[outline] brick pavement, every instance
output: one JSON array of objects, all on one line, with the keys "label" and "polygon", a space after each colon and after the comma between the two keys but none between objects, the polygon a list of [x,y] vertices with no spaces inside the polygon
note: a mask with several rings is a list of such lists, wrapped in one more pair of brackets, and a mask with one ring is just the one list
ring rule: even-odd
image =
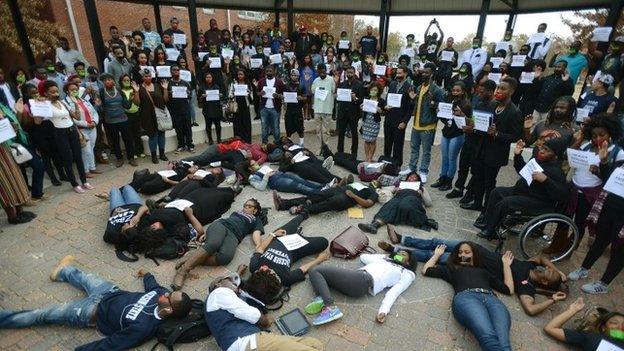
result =
[{"label": "brick pavement", "polygon": [[[81,292],[65,284],[50,282],[47,277],[52,267],[67,253],[77,256],[78,266],[112,281],[128,291],[142,289],[140,281],[132,276],[141,267],[153,272],[161,285],[168,285],[173,276],[173,262],[163,262],[158,267],[150,260],[142,259],[134,263],[122,262],[115,257],[112,247],[102,241],[109,204],[92,195],[127,183],[135,169],[126,165],[119,170],[111,166],[102,167],[105,173],[92,180],[96,188],[84,195],[73,194],[68,185],[46,188],[52,199],[32,209],[39,215],[37,219],[26,225],[8,226],[4,217],[0,217],[0,263],[3,268],[0,274],[0,309],[27,309],[81,297]],[[384,325],[379,325],[373,321],[384,294],[351,300],[336,293],[336,301],[345,314],[344,318],[328,325],[312,329],[309,335],[320,338],[326,345],[326,349],[346,351],[357,350],[479,350],[475,338],[455,321],[450,310],[452,288],[441,280],[425,278],[419,272],[416,281],[397,301]],[[101,337],[93,330],[77,330],[59,326],[48,326],[18,330],[0,330],[0,350],[66,350]],[[566,307],[571,299],[536,317],[524,315],[516,298],[502,296],[512,316],[511,340],[515,350],[564,350],[563,346],[548,339],[541,330],[546,321]],[[428,233],[399,225],[399,232],[408,232],[423,238],[436,237],[478,240],[472,222],[477,214],[460,208],[457,203],[446,199],[441,192],[431,189],[434,206],[428,213],[440,222],[440,230]],[[186,289],[191,296],[204,299],[210,279],[247,262],[253,248],[249,236],[241,244],[233,261],[227,267],[197,268]],[[304,222],[304,232],[309,235],[320,235],[331,238],[348,224],[357,224],[360,220],[350,219],[344,212],[319,214]],[[585,296],[590,304],[622,309],[623,281],[620,276],[613,284],[611,294],[604,296]],[[280,312],[286,312],[295,307],[302,308],[314,296],[308,282],[294,285],[290,300]],[[270,194],[247,187],[234,203],[231,210],[239,209],[246,198],[255,197],[265,206],[271,206]],[[290,219],[289,213],[270,210],[267,229],[272,230]],[[571,259],[560,264],[566,273],[580,263],[586,251],[584,242]],[[198,343],[185,345],[175,348],[181,350],[219,350],[213,340],[209,339]],[[499,184],[510,185],[517,179],[510,166],[502,171]],[[439,168],[439,154],[436,146],[433,153],[430,179],[434,182]],[[603,256],[590,275],[598,279],[607,261]],[[358,263],[333,259],[325,264],[356,267]],[[382,228],[379,235],[369,235],[372,245],[387,238]],[[309,134],[305,140],[313,151],[318,149],[316,138]],[[520,257],[516,241],[513,237],[505,244]],[[366,221],[371,220],[380,205],[364,211]],[[159,169],[146,158],[140,161],[141,168]],[[579,284],[570,284],[571,296],[581,295]],[[346,171],[336,166],[332,171],[345,176]],[[154,342],[145,343],[139,350],[149,350]],[[336,138],[331,138],[330,145],[335,146]]]}]

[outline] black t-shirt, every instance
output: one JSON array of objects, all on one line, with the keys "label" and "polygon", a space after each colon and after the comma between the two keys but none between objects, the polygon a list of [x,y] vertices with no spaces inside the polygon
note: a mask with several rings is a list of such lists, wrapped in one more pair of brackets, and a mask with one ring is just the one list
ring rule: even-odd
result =
[{"label": "black t-shirt", "polygon": [[456,294],[465,290],[474,288],[489,289],[493,289],[509,295],[509,289],[499,278],[482,268],[476,267],[458,267],[454,268],[444,265],[439,265],[437,266],[428,268],[425,274],[425,276],[443,279],[452,285]]},{"label": "black t-shirt", "polygon": [[274,239],[264,253],[254,253],[251,258],[249,267],[251,272],[255,271],[263,265],[265,265],[272,269],[280,278],[283,285],[288,286],[305,280],[305,275],[301,269],[290,270],[292,259],[291,253],[280,240]]},{"label": "black t-shirt", "polygon": [[[614,339],[610,337],[600,334],[591,332],[574,330],[572,329],[564,329],[565,341],[568,344],[579,347],[582,351],[595,351],[603,340],[624,349],[624,341]],[[612,349],[606,348],[610,351]]]},{"label": "black t-shirt", "polygon": [[157,222],[161,222],[166,229],[171,229],[180,224],[186,224],[187,222],[186,218],[183,213],[179,210],[175,208],[157,208],[152,211],[148,218],[148,223],[151,224]]},{"label": "black t-shirt", "polygon": [[[194,215],[201,224],[205,225],[217,219],[230,208],[233,201],[233,193],[225,191],[221,188],[216,188],[200,188],[193,191],[183,198],[193,203],[192,207]],[[204,178],[211,177],[210,174]]]},{"label": "black t-shirt", "polygon": [[[510,266],[514,284],[515,293],[519,296],[526,295],[534,297],[536,290],[535,286],[529,281],[529,275],[531,270],[537,267],[536,262],[515,259]],[[483,260],[485,269],[499,279],[504,279],[503,263],[501,259],[503,255],[489,250],[479,245],[476,245]]]},{"label": "black t-shirt", "polygon": [[368,200],[372,200],[377,203],[379,196],[375,190],[375,189],[368,187],[367,187],[360,190],[356,190],[351,188],[347,189],[350,190],[356,195],[364,199]]},{"label": "black t-shirt", "polygon": [[191,87],[189,83],[183,80],[177,81],[169,80],[169,85],[168,89],[170,93],[172,92],[172,87],[183,87],[187,88],[187,98],[174,98],[171,94],[169,98],[168,107],[171,114],[176,116],[187,115],[190,107],[189,102],[190,101]]},{"label": "black t-shirt", "polygon": [[264,231],[262,221],[259,217],[245,214],[241,212],[233,212],[228,219],[220,219],[223,225],[229,230],[233,232],[240,242],[246,235],[250,234],[254,231],[257,230],[264,234]]},{"label": "black t-shirt", "polygon": [[141,204],[128,204],[116,208],[111,212],[110,217],[107,223],[105,234],[109,236],[119,234],[123,225],[129,222],[130,220],[136,213],[141,206]]},{"label": "black t-shirt", "polygon": [[375,56],[376,54],[376,50],[378,41],[377,38],[371,35],[371,36],[366,35],[366,36],[361,37],[360,41],[361,47],[361,52],[362,56],[370,55]]}]

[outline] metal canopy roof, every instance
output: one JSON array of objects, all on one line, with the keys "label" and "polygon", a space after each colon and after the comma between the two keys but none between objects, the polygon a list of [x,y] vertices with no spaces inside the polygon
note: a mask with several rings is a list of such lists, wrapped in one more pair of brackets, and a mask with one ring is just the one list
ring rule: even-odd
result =
[{"label": "metal canopy roof", "polygon": [[[482,0],[477,0],[388,0],[389,4],[388,14],[392,16],[411,15],[478,15],[481,8]],[[312,12],[358,14],[378,15],[380,11],[382,0],[293,0],[293,12]],[[609,8],[613,0],[517,0],[517,13],[531,13],[566,10],[575,10],[597,8]],[[272,12],[278,9],[282,12],[287,12],[287,0],[196,0],[197,7],[240,9]],[[507,14],[511,12],[514,0],[492,0],[488,14]],[[189,1],[181,0],[126,0],[131,2],[179,6],[186,6]]]}]

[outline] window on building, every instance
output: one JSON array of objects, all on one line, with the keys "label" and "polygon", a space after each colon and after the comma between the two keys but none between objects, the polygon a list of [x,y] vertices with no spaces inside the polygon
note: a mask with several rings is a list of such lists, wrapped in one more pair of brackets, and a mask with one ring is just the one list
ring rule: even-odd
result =
[{"label": "window on building", "polygon": [[238,10],[238,17],[242,19],[257,21],[261,21],[265,19],[267,17],[266,16],[263,12],[251,11],[240,10],[239,12]]},{"label": "window on building", "polygon": [[209,14],[210,15],[215,14],[215,9],[211,8],[202,8],[202,12],[205,14]]}]

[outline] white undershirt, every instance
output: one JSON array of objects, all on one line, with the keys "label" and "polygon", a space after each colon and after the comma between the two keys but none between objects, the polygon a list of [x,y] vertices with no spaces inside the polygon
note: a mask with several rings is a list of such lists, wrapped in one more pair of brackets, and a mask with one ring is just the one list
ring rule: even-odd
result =
[{"label": "white undershirt", "polygon": [[[265,106],[267,108],[274,108],[273,97],[271,94],[269,97],[269,94],[265,94],[265,98],[267,99]],[[272,88],[275,86],[276,79],[275,78],[269,79],[267,77],[266,82],[266,86]]]},{"label": "white undershirt", "polygon": [[[576,169],[572,180],[577,187],[582,188],[595,187],[600,186],[603,182],[600,177],[592,173],[591,173],[589,169]],[[624,153],[621,149],[616,156],[616,161],[624,160]],[[586,142],[580,146],[580,150],[584,150],[591,142]],[[611,145],[608,149],[609,153],[609,161],[611,161],[611,153],[615,145]]]},{"label": "white undershirt", "polygon": [[73,126],[73,122],[70,115],[69,110],[59,101],[61,105],[60,108],[52,104],[52,108],[53,116],[50,120],[53,124],[55,128],[69,128]]}]

